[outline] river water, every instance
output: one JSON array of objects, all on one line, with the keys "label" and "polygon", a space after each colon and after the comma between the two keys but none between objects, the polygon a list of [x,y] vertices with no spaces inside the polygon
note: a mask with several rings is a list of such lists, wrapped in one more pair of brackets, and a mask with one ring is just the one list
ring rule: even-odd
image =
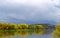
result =
[{"label": "river water", "polygon": [[49,29],[47,30],[40,30],[32,31],[34,30],[26,31],[28,30],[20,31],[15,31],[17,32],[13,31],[15,32],[10,31],[6,32],[0,32],[0,38],[54,38],[53,31],[55,30]]}]

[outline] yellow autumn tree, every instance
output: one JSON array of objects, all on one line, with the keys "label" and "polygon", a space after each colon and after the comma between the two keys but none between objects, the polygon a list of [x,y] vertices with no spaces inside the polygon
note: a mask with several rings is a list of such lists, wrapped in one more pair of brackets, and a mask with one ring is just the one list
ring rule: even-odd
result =
[{"label": "yellow autumn tree", "polygon": [[60,23],[58,23],[55,27],[55,29],[53,33],[53,37],[56,38],[60,37]]},{"label": "yellow autumn tree", "polygon": [[37,29],[44,29],[44,26],[42,25],[34,25],[34,28]]},{"label": "yellow autumn tree", "polygon": [[19,24],[18,27],[18,29],[27,29],[28,28],[28,24]]}]

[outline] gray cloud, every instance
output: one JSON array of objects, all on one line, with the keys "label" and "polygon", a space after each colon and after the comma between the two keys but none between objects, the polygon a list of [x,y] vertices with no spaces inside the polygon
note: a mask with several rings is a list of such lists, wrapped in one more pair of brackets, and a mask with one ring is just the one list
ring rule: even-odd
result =
[{"label": "gray cloud", "polygon": [[[38,21],[44,20],[44,21],[46,20],[49,21],[49,20],[52,21],[52,20],[56,22],[58,22],[60,18],[59,18],[60,16],[59,15],[60,15],[59,11],[60,12],[60,9],[55,6],[60,6],[55,4],[55,2],[53,3],[53,1],[50,0],[49,1],[47,0],[45,2],[43,0],[40,0],[41,2],[40,3],[38,2],[39,0],[35,0],[35,2],[33,2],[34,0],[33,1],[31,0],[29,3],[28,2],[26,3],[25,1],[23,1],[20,3],[18,2],[19,0],[15,0],[15,1],[14,0],[12,2],[10,0],[8,1],[6,0],[6,1],[1,1],[1,4],[0,4],[0,19],[4,19],[4,18],[10,17],[10,18],[13,17],[13,18],[21,19],[26,21],[38,22]],[[25,2],[23,3],[23,2]],[[32,2],[30,3],[30,2]],[[17,1],[17,2],[16,2]],[[36,1],[37,1],[37,2]],[[9,21],[9,20],[8,21]]]}]

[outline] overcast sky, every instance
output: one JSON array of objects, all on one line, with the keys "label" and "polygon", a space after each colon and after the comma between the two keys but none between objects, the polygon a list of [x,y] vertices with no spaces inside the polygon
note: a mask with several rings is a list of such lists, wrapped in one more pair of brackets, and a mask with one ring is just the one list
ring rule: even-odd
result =
[{"label": "overcast sky", "polygon": [[[17,22],[15,20],[24,20],[25,21],[37,22],[38,23],[38,21],[41,21],[42,20],[44,21],[46,20],[46,21],[50,21],[51,22],[51,21],[58,22],[60,21],[60,0],[0,0],[0,21],[2,21],[2,22],[9,22],[13,20],[14,20],[14,22]],[[16,19],[14,20],[14,19]]]}]

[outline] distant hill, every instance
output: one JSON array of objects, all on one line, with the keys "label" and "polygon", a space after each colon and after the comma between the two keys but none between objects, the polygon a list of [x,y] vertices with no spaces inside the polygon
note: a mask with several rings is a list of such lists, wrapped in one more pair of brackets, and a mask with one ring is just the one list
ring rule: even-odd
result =
[{"label": "distant hill", "polygon": [[19,19],[12,17],[5,17],[7,18],[0,19],[0,22],[11,23],[19,24],[23,23],[30,24],[54,24],[55,26],[56,22],[52,20],[49,21],[47,20],[41,20],[33,21],[21,19]]}]

